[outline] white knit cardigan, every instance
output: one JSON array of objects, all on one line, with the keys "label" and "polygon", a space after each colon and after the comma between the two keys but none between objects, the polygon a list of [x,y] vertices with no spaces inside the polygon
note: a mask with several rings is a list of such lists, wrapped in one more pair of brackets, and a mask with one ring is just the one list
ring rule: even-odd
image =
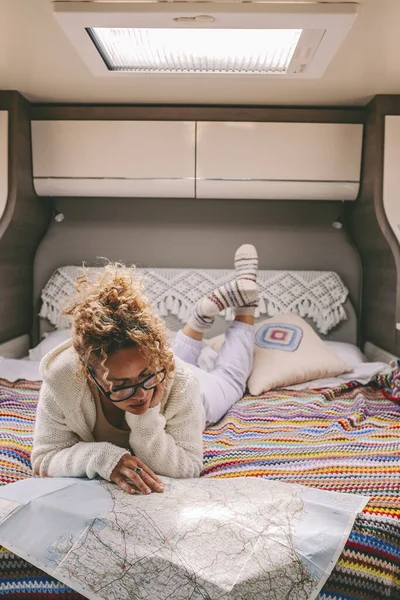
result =
[{"label": "white knit cardigan", "polygon": [[[41,476],[102,478],[109,481],[112,471],[127,450],[106,442],[96,442],[93,435],[96,419],[96,405],[85,375],[79,369],[79,361],[76,353],[69,340],[46,355],[41,364],[43,383],[39,399],[31,460],[34,472]],[[131,431],[129,441],[134,454],[157,474],[175,478],[198,477],[202,468],[203,452],[202,432],[205,426],[205,417],[197,378],[184,362],[175,357],[175,375],[161,403],[140,416],[126,413],[126,421]]]}]

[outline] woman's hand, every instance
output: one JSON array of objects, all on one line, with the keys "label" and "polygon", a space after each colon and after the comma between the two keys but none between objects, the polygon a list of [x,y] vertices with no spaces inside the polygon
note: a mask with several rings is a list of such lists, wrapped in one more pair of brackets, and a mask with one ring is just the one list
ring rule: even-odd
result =
[{"label": "woman's hand", "polygon": [[154,393],[152,399],[150,403],[149,408],[153,408],[159,404],[163,398],[166,388],[166,384],[167,383],[163,382],[154,390]]},{"label": "woman's hand", "polygon": [[145,494],[150,494],[153,490],[160,493],[164,491],[164,486],[161,480],[139,459],[129,454],[125,454],[121,458],[111,474],[111,480],[129,494],[134,494],[138,490]]}]

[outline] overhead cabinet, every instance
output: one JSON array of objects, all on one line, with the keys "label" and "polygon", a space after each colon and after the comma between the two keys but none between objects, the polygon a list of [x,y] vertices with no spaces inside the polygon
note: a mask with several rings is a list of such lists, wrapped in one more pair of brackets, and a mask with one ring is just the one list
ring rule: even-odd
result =
[{"label": "overhead cabinet", "polygon": [[362,125],[349,124],[221,122],[144,121],[33,121],[32,129],[34,184],[37,194],[47,196],[102,196],[251,199],[330,200],[354,200],[358,196],[362,147]]},{"label": "overhead cabinet", "polygon": [[195,151],[195,122],[149,121],[32,121],[32,134],[34,185],[38,195],[49,196],[172,197],[194,197]]},{"label": "overhead cabinet", "polygon": [[236,198],[327,200],[355,200],[359,190],[362,144],[362,125],[306,123],[262,123],[205,122],[197,124],[197,197]]}]

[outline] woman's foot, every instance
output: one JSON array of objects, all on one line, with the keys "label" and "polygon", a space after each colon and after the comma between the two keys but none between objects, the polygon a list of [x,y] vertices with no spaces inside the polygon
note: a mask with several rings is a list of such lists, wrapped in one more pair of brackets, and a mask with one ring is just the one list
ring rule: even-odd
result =
[{"label": "woman's foot", "polygon": [[236,278],[215,290],[210,294],[199,300],[194,307],[193,312],[188,322],[189,327],[196,331],[203,332],[211,327],[216,317],[219,313],[227,308],[232,308],[235,310],[240,308],[248,310],[254,309],[257,305],[258,301],[258,286],[256,282],[248,278]]},{"label": "woman's foot", "polygon": [[236,279],[247,279],[257,283],[258,262],[258,254],[256,249],[253,245],[245,244],[240,246],[236,252],[234,261],[236,273]]},{"label": "woman's foot", "polygon": [[[235,252],[235,261],[236,279],[239,281],[247,281],[257,284],[258,264],[258,254],[256,248],[250,244],[244,244]],[[257,297],[252,299],[253,300],[239,307],[235,307],[234,310],[235,317],[245,316],[254,317],[256,307],[258,306],[258,292]]]}]

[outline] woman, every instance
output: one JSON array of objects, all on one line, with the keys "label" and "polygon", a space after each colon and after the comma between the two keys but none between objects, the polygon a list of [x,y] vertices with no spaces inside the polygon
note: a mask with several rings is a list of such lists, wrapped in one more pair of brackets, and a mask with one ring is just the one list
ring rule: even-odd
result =
[{"label": "woman", "polygon": [[[235,254],[236,278],[198,301],[187,324],[176,336],[172,351],[168,341],[168,333],[159,317],[153,313],[139,283],[132,278],[132,270],[119,265],[108,265],[103,275],[90,279],[85,275],[78,282],[78,297],[67,312],[73,320],[73,339],[50,352],[43,360],[41,366],[43,381],[38,407],[32,457],[33,472],[41,476],[102,478],[114,482],[129,493],[163,491],[163,484],[155,474],[177,478],[198,477],[202,468],[203,452],[202,433],[206,424],[217,422],[236,401],[242,397],[252,366],[254,334],[254,313],[258,296],[257,276],[258,258],[254,246],[244,244]],[[235,319],[228,330],[214,369],[208,373],[197,368],[204,333],[210,328],[216,316],[228,306],[234,309]]]}]

